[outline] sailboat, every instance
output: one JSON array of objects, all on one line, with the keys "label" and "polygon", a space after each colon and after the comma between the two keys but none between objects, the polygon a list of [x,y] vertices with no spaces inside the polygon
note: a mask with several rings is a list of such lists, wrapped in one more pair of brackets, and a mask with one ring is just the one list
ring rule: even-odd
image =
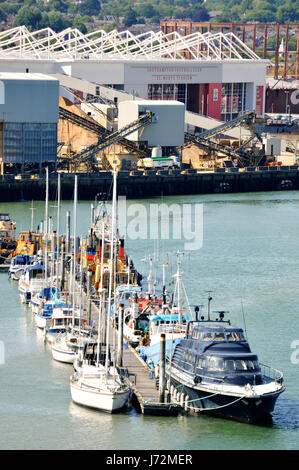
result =
[{"label": "sailboat", "polygon": [[[115,363],[115,355],[111,358],[110,344],[111,314],[113,272],[115,257],[115,224],[116,202],[116,169],[114,167],[113,180],[112,223],[110,237],[110,276],[109,281],[108,304],[106,310],[106,343],[101,347],[100,339],[101,335],[100,327],[101,315],[101,304],[99,310],[98,333],[98,341],[96,350],[94,346],[92,357],[86,355],[80,368],[71,376],[70,385],[72,400],[77,404],[112,413],[120,410],[126,406],[129,398],[130,388],[122,376],[119,369]],[[101,264],[101,279],[100,290],[103,290],[103,264]],[[104,349],[104,362],[100,360],[103,347]],[[102,248],[104,241],[104,226],[102,232]],[[104,296],[101,296],[101,303]]]},{"label": "sailboat", "polygon": [[54,360],[66,363],[74,363],[75,354],[81,349],[83,349],[84,345],[92,333],[92,329],[85,329],[81,327],[80,317],[84,317],[81,308],[78,309],[79,313],[79,328],[74,328],[75,299],[76,277],[76,264],[77,250],[76,241],[77,233],[76,235],[77,223],[77,175],[75,175],[74,196],[74,219],[73,226],[74,224],[73,243],[74,245],[73,250],[72,263],[73,267],[72,272],[72,280],[73,304],[72,308],[73,312],[73,321],[69,329],[58,335],[53,342],[52,347],[52,356]]}]

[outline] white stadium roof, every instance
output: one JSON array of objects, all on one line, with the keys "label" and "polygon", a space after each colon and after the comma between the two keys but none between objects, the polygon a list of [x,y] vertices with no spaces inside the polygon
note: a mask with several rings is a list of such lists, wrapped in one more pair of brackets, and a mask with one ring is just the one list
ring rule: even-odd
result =
[{"label": "white stadium roof", "polygon": [[58,33],[49,28],[42,29],[31,33],[24,25],[0,33],[0,59],[28,59],[61,61],[66,60],[153,60],[169,61],[190,59],[205,61],[224,61],[228,60],[249,61],[263,61],[233,33],[202,33],[197,32],[184,36],[175,31],[165,34],[161,31],[156,33],[152,31],[137,35],[133,35],[130,31],[118,32],[114,30],[108,33],[102,30],[98,30],[87,34],[82,34],[79,30],[70,28]]}]

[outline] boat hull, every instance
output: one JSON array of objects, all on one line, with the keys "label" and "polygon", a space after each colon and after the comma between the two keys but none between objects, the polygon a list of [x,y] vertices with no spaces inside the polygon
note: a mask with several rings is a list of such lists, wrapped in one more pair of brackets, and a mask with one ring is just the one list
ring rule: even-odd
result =
[{"label": "boat hull", "polygon": [[199,390],[182,384],[177,379],[171,378],[171,384],[181,393],[189,397],[187,410],[199,413],[206,414],[252,424],[260,422],[269,419],[274,409],[276,401],[281,391],[274,392],[263,396],[253,398],[249,397],[238,397],[215,392]]},{"label": "boat hull", "polygon": [[77,382],[71,382],[70,389],[71,387],[71,392],[72,400],[77,404],[90,408],[111,413],[119,411],[127,405],[130,391],[126,390],[122,392],[97,391],[89,390],[84,387],[80,387]]},{"label": "boat hull", "polygon": [[36,315],[36,326],[41,329],[45,329],[47,325],[47,322],[48,318],[40,316],[41,315]]},{"label": "boat hull", "polygon": [[68,350],[70,351],[60,349],[53,346],[52,347],[52,356],[55,361],[66,363],[73,364],[75,356],[75,353],[76,352]]}]

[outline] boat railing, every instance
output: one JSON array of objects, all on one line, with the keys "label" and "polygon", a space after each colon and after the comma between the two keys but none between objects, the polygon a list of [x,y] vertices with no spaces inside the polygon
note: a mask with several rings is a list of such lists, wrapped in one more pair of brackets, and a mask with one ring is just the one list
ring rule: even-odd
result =
[{"label": "boat railing", "polygon": [[261,363],[259,363],[263,377],[273,380],[277,383],[282,383],[283,379],[283,373],[277,369],[274,368],[268,365]]},{"label": "boat railing", "polygon": [[158,326],[160,327],[153,328],[153,334],[166,333],[182,333],[186,332],[186,325],[179,325],[176,323],[174,324],[165,324]]}]

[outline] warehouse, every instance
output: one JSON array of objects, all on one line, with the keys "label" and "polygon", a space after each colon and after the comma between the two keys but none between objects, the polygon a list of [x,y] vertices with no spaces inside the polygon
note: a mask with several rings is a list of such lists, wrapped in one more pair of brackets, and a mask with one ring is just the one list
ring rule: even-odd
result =
[{"label": "warehouse", "polygon": [[62,74],[88,81],[100,85],[110,86],[141,98],[153,100],[177,100],[185,104],[187,110],[217,119],[229,120],[245,110],[255,110],[259,116],[264,114],[266,69],[270,61],[261,59],[232,33],[203,33],[195,32],[185,37],[176,32],[166,34],[161,31],[157,33],[150,32],[135,36],[128,31],[107,33],[101,30],[84,35],[77,30],[71,29],[56,33],[48,28],[30,34],[24,26],[1,33],[0,60],[0,71],[40,73],[55,75]]},{"label": "warehouse", "polygon": [[2,172],[4,165],[17,164],[22,168],[29,165],[39,167],[46,162],[56,162],[57,156],[57,134],[59,87],[59,81],[51,77],[42,74],[20,73],[0,73],[0,159]]}]

